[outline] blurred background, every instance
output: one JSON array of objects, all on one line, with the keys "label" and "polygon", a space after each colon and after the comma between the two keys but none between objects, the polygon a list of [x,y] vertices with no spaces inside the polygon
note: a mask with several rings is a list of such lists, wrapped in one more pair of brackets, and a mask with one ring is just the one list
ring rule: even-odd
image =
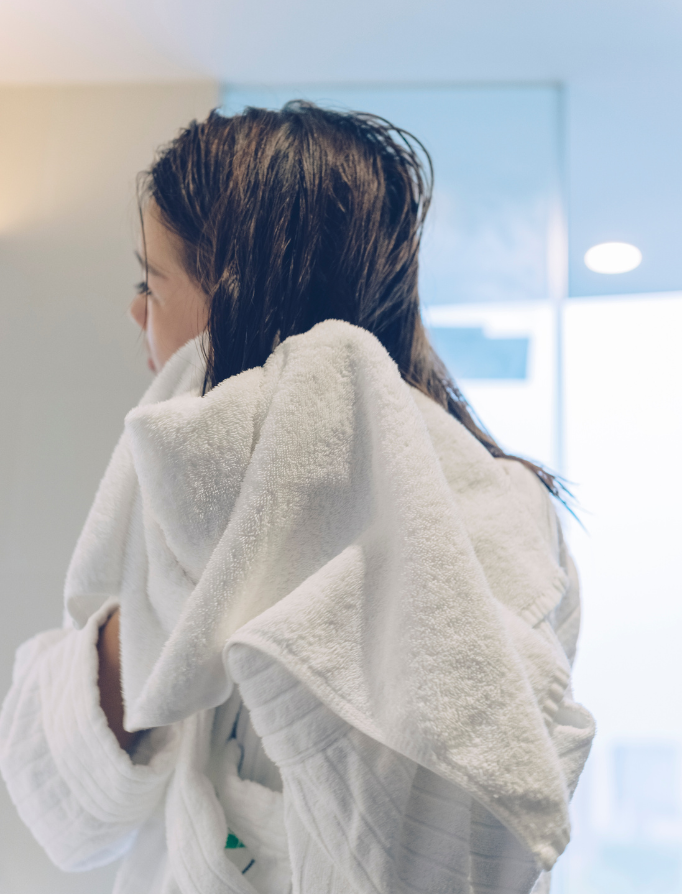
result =
[{"label": "blurred background", "polygon": [[[0,690],[7,691],[15,646],[37,631],[61,623],[61,587],[69,557],[126,412],[149,382],[142,345],[125,313],[138,272],[132,253],[136,223],[135,176],[181,125],[219,105],[231,113],[251,104],[277,107],[292,97],[379,113],[418,135],[435,164],[435,202],[425,234],[422,268],[424,311],[434,342],[484,423],[507,448],[546,463],[570,481],[583,527],[562,513],[583,581],[584,619],[575,673],[575,694],[598,718],[598,738],[574,801],[574,839],[553,874],[552,894],[682,894],[682,659],[681,508],[682,500],[682,4],[668,0],[448,0],[335,0],[2,0],[0,24]],[[0,793],[0,894],[102,894],[111,890],[114,867],[72,877],[54,869],[19,821],[2,786]]]}]

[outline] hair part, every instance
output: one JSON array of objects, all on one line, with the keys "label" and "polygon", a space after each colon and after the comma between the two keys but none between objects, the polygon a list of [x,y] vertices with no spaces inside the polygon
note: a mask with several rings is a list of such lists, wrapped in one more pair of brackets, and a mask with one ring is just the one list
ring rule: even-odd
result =
[{"label": "hair part", "polygon": [[425,216],[431,203],[433,170],[428,152],[413,135],[372,114],[328,110],[304,101],[293,101],[278,111],[252,108],[229,118],[214,110],[204,122],[192,122],[162,150],[139,184],[140,207],[146,199],[155,202],[164,224],[182,240],[186,270],[202,288],[209,302],[204,393],[230,376],[265,363],[276,344],[327,319],[339,319],[365,328],[377,337],[397,365],[403,379],[440,404],[478,439],[494,457],[517,459],[531,469],[554,496],[561,497],[562,485],[548,471],[528,460],[505,453],[477,420],[429,340],[421,318],[418,288],[418,254]]}]

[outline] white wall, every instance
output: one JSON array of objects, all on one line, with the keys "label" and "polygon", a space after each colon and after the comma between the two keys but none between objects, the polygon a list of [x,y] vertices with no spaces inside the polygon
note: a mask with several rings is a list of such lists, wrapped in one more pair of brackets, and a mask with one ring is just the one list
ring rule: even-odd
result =
[{"label": "white wall", "polygon": [[[154,149],[193,117],[203,117],[218,101],[217,85],[210,81],[183,84],[69,87],[0,87],[0,598],[3,604],[0,631],[0,691],[8,689],[14,649],[36,631],[60,624],[62,584],[69,557],[109,455],[121,430],[123,414],[134,404],[149,380],[142,346],[125,312],[139,271],[132,255],[135,220],[134,182],[136,173],[150,164]],[[96,894],[111,890],[111,869],[74,877],[55,870],[20,822],[0,784],[0,894]]]},{"label": "white wall", "polygon": [[[682,491],[682,406],[679,395],[682,378],[682,292],[568,300],[564,315],[566,473],[577,496],[583,528],[568,524],[569,539],[581,579],[583,618],[574,675],[574,695],[596,715],[597,736],[573,804],[573,840],[553,875],[553,894],[633,894],[657,890],[675,894],[682,892],[682,717],[679,690],[682,673],[682,581],[679,570]],[[617,754],[629,750],[630,777],[619,774]],[[660,792],[664,790],[668,805],[662,808]]]},{"label": "white wall", "polygon": [[574,679],[575,696],[586,704],[598,719],[597,747],[605,747],[617,740],[646,739],[682,740],[682,713],[679,709],[679,687],[682,676],[682,580],[679,572],[682,492],[680,384],[682,380],[682,292],[567,301],[565,310],[566,476],[574,485],[584,529],[572,525],[571,544],[582,579],[583,625]]}]

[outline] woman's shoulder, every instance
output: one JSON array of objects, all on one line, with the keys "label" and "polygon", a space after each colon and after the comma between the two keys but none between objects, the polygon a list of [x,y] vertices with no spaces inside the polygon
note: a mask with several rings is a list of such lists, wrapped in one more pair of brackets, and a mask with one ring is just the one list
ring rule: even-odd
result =
[{"label": "woman's shoulder", "polygon": [[498,493],[511,490],[514,503],[520,504],[526,515],[532,518],[553,555],[557,556],[560,540],[557,515],[549,492],[536,474],[517,458],[494,458],[469,430],[432,399],[411,386],[410,391],[422,415],[445,476],[451,488],[461,496],[465,495],[475,503],[488,500],[492,490]]},{"label": "woman's shoulder", "polygon": [[516,494],[538,525],[544,537],[553,549],[558,549],[559,536],[558,527],[558,520],[553,501],[548,490],[536,474],[523,463],[517,459],[507,458],[497,458],[495,463],[502,467],[509,478]]}]

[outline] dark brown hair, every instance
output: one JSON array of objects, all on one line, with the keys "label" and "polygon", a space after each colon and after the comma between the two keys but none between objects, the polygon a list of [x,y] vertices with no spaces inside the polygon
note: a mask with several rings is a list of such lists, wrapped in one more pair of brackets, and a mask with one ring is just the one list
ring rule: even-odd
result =
[{"label": "dark brown hair", "polygon": [[[230,118],[214,110],[204,122],[191,122],[159,155],[141,181],[140,199],[155,201],[165,225],[183,241],[186,267],[210,300],[205,391],[231,376],[264,363],[276,344],[327,319],[341,319],[374,333],[397,365],[404,380],[435,400],[460,422],[496,457],[508,456],[478,422],[429,341],[421,319],[418,289],[418,254],[424,219],[431,200],[432,166],[428,153],[416,138],[379,117],[362,113],[331,111],[297,100],[276,111],[252,108]],[[553,494],[559,495],[555,478],[539,466],[523,459]]]}]

